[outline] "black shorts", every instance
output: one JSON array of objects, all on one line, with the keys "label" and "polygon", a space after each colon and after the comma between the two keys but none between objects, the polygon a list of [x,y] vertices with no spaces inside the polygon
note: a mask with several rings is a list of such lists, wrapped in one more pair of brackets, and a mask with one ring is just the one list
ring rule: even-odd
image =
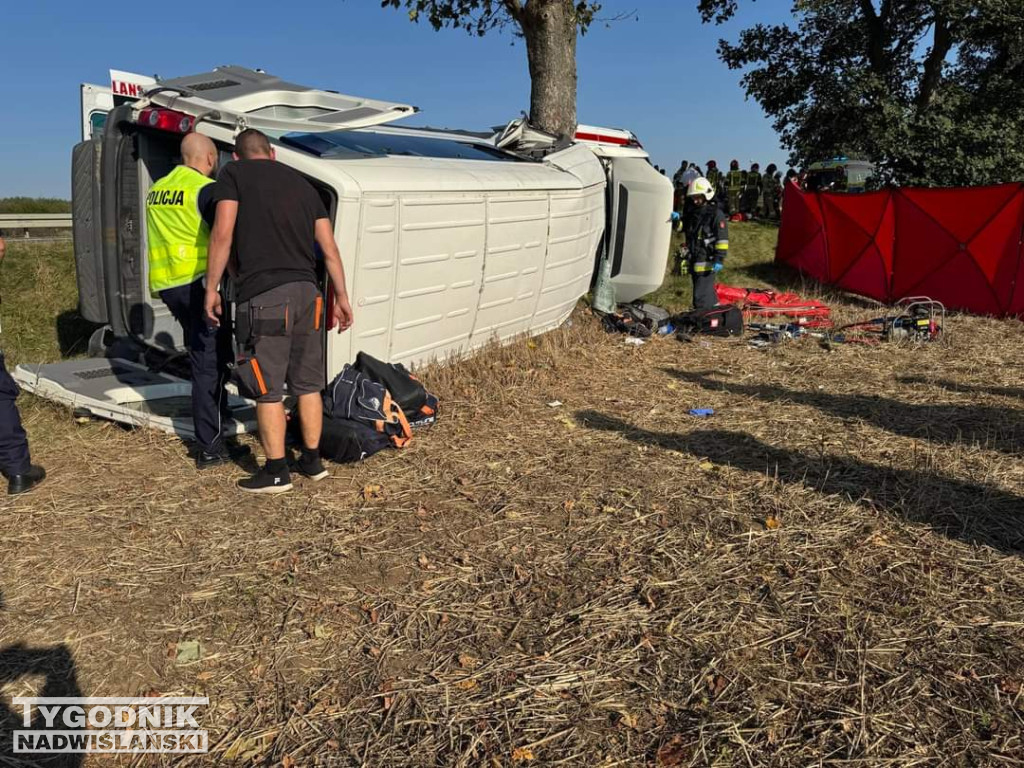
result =
[{"label": "black shorts", "polygon": [[325,385],[323,341],[321,331],[323,323],[323,302],[321,293],[315,284],[308,282],[291,282],[276,287],[238,304],[236,311],[236,339],[241,350],[257,359],[267,393],[257,398],[258,402],[281,402],[286,384],[290,395],[297,396],[321,392]]}]

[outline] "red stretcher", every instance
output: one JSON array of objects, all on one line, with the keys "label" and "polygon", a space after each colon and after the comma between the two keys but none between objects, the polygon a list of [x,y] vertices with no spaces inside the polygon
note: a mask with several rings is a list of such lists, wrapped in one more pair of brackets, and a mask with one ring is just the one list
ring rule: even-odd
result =
[{"label": "red stretcher", "polygon": [[809,328],[831,328],[830,307],[819,301],[805,298],[793,293],[780,293],[765,289],[752,289],[718,284],[716,290],[720,304],[734,304],[742,310],[746,321],[756,318],[788,318],[789,322]]}]

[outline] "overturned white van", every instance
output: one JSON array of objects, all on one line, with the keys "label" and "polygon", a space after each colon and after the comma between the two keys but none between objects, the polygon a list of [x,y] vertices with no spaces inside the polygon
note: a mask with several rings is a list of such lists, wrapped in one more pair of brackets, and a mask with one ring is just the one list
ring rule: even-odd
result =
[{"label": "overturned white van", "polygon": [[[111,110],[101,135],[77,145],[73,152],[74,237],[81,315],[104,326],[89,348],[100,355],[117,339],[172,353],[182,347],[181,331],[160,300],[148,292],[144,201],[150,185],[178,164],[181,135],[193,130],[212,137],[228,163],[234,137],[244,128],[258,128],[272,138],[278,160],[301,172],[320,193],[332,218],[355,314],[353,329],[342,335],[324,332],[328,380],[362,349],[380,359],[414,366],[471,352],[490,342],[541,333],[560,325],[591,286],[598,260],[607,253],[619,302],[636,299],[662,284],[670,237],[672,183],[654,170],[638,141],[630,132],[581,126],[576,140],[554,138],[513,120],[503,131],[479,133],[386,125],[418,111],[412,106],[358,98],[292,84],[262,72],[232,66],[193,76],[161,81],[140,100]],[[17,377],[28,389],[54,394],[65,387],[62,367],[82,368],[81,362],[22,368]],[[91,398],[109,384],[99,367],[88,388]],[[121,383],[111,390],[128,397]]]}]

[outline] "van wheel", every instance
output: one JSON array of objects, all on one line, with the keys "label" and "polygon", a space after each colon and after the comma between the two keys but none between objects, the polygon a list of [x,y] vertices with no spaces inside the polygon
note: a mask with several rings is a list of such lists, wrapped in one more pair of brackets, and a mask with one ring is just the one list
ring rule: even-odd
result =
[{"label": "van wheel", "polygon": [[90,357],[104,357],[109,349],[114,337],[112,329],[108,326],[104,326],[93,332],[89,339],[87,347],[87,352]]}]

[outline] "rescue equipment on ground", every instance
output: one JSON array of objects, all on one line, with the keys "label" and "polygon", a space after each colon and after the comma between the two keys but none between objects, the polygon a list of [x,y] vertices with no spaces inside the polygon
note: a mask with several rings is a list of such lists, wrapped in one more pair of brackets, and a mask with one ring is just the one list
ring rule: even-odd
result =
[{"label": "rescue equipment on ground", "polygon": [[899,303],[898,308],[902,310],[899,314],[874,318],[849,324],[838,329],[836,333],[829,337],[829,343],[863,343],[872,344],[904,341],[927,342],[935,341],[942,336],[945,319],[945,305],[928,297],[911,297]]},{"label": "rescue equipment on ground", "polygon": [[825,304],[817,300],[803,298],[795,293],[777,292],[767,289],[742,288],[720,284],[715,286],[720,304],[730,303],[739,306],[748,322],[756,318],[790,318],[793,323],[810,328],[829,328],[832,324],[830,319],[831,309]]},{"label": "rescue equipment on ground", "polygon": [[679,314],[673,317],[671,321],[677,330],[676,334],[678,339],[682,341],[691,341],[694,335],[709,335],[725,337],[742,334],[744,329],[743,316],[740,310],[734,305],[727,304],[708,309],[699,309]]},{"label": "rescue equipment on ground", "polygon": [[623,333],[643,339],[658,334],[666,334],[671,323],[670,313],[663,308],[639,301],[629,304],[621,304],[617,307],[617,311],[601,315],[603,326],[608,333]]}]

